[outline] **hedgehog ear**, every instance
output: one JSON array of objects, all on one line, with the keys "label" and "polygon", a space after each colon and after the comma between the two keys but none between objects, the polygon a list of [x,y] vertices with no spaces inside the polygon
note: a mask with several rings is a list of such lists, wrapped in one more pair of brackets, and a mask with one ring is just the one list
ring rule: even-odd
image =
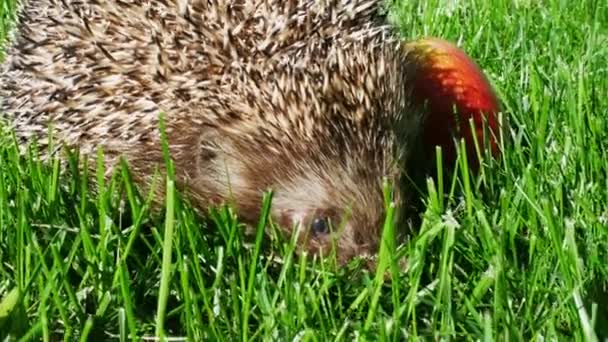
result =
[{"label": "hedgehog ear", "polygon": [[225,151],[226,149],[220,147],[220,140],[224,146],[230,139],[222,139],[223,134],[219,132],[215,129],[208,129],[203,132],[197,136],[196,147],[193,152],[193,159],[199,167],[206,165],[208,165],[218,158],[218,153],[221,151]]},{"label": "hedgehog ear", "polygon": [[204,176],[200,173],[206,173],[205,169],[211,167],[218,155],[218,151],[221,151],[218,144],[222,134],[211,128],[206,128],[203,130],[192,129],[187,132],[181,132],[184,134],[176,134],[170,137],[172,145],[181,146],[178,148],[171,149],[172,158],[176,164],[176,171],[182,172],[190,179],[195,179]]}]

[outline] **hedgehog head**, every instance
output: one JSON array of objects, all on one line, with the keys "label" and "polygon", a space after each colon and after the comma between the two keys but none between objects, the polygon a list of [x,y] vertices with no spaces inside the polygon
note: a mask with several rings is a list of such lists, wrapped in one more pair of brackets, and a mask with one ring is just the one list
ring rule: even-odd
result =
[{"label": "hedgehog head", "polygon": [[[400,201],[400,178],[399,165],[391,146],[380,140],[374,142],[372,137],[351,136],[356,129],[341,131],[331,138],[323,133],[323,122],[319,120],[316,141],[309,141],[307,137],[291,135],[289,145],[276,140],[269,141],[267,137],[252,140],[237,136],[232,139],[222,139],[221,155],[216,155],[212,163],[206,163],[201,179],[202,189],[209,189],[208,179],[210,174],[215,174],[214,193],[225,194],[220,200],[234,203],[241,220],[254,226],[259,219],[263,191],[272,190],[273,196],[270,212],[271,220],[290,237],[296,236],[300,252],[305,251],[313,255],[326,256],[335,251],[338,262],[342,264],[357,256],[373,256],[377,250],[385,215],[385,206],[383,192],[383,180],[388,180],[394,187],[394,200]],[[389,136],[370,130],[367,134],[374,132],[374,138]]]}]

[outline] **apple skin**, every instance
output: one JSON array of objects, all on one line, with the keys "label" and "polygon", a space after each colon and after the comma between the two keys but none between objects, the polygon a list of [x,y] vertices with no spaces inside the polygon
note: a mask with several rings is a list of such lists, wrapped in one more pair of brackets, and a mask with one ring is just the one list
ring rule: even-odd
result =
[{"label": "apple skin", "polygon": [[[498,146],[499,133],[498,114],[501,110],[499,101],[490,83],[478,65],[462,50],[448,41],[432,37],[412,41],[406,44],[408,59],[412,71],[410,80],[412,101],[417,108],[422,108],[425,114],[422,142],[425,155],[433,155],[436,145],[441,146],[445,165],[451,168],[456,158],[456,151],[453,138],[465,138],[469,167],[475,171],[480,167],[469,121],[472,117],[475,128],[476,138],[483,155],[484,149],[489,148],[492,155],[497,157],[499,153]],[[484,146],[484,126],[489,146]]]}]

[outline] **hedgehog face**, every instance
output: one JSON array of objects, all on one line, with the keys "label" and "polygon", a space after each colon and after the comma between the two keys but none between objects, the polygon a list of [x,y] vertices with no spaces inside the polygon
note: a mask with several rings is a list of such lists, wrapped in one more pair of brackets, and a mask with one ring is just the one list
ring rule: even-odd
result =
[{"label": "hedgehog face", "polygon": [[[217,149],[221,151],[234,151],[218,157],[212,172],[218,175],[215,179],[225,179],[229,181],[217,183],[214,187],[236,206],[241,221],[254,225],[259,219],[262,193],[266,190],[272,190],[271,220],[289,237],[296,237],[300,251],[317,256],[328,256],[335,250],[338,263],[343,264],[358,256],[372,256],[376,254],[385,216],[385,206],[383,192],[383,178],[398,186],[398,172],[391,154],[378,148],[354,145],[338,151],[332,151],[315,148],[308,144],[299,144],[303,149],[295,151],[279,149],[272,151],[250,143],[239,142]],[[210,168],[200,174],[208,179]],[[234,158],[243,155],[253,156],[257,158]],[[399,200],[399,193],[395,190],[395,200]],[[347,156],[343,150],[351,151]]]},{"label": "hedgehog face", "polygon": [[[293,209],[284,209],[278,204],[273,211],[274,217],[278,218],[279,224],[290,235],[295,233],[299,248],[299,252],[305,252],[313,256],[327,256],[335,252],[338,263],[344,264],[356,257],[361,257],[368,260],[370,268],[378,249],[382,223],[384,219],[384,212],[381,207],[373,208],[364,208],[354,203],[350,206],[345,207],[337,206],[329,206],[319,205],[312,207]],[[379,203],[382,197],[378,197]]]},{"label": "hedgehog face", "polygon": [[381,180],[383,176],[374,177],[368,174],[355,175],[345,170],[339,170],[342,175],[332,181],[330,178],[335,169],[328,169],[327,176],[308,173],[304,173],[295,178],[291,178],[287,183],[281,182],[276,186],[272,210],[273,217],[288,235],[295,234],[299,245],[305,251],[318,256],[327,256],[335,249],[338,262],[342,264],[357,256],[368,257],[376,254],[382,225],[385,215]]}]

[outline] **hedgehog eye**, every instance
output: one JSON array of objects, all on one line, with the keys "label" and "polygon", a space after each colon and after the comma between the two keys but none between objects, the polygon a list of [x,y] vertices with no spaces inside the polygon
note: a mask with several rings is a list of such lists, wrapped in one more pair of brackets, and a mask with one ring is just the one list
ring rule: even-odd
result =
[{"label": "hedgehog eye", "polygon": [[327,217],[317,217],[312,221],[311,226],[315,234],[327,234],[329,231],[329,221]]}]

